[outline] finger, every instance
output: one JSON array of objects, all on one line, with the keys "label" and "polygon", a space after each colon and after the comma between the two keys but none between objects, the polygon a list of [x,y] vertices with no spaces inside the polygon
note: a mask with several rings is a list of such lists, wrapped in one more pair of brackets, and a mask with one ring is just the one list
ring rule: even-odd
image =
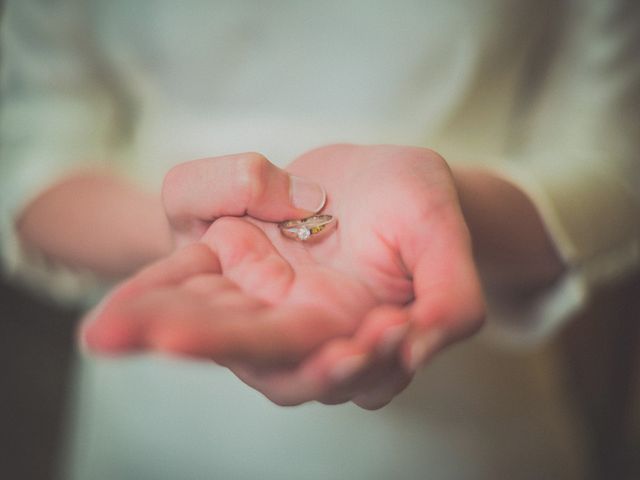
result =
[{"label": "finger", "polygon": [[[284,406],[298,405],[310,401],[319,400],[329,404],[343,403],[350,400],[351,395],[340,387],[344,380],[348,381],[359,371],[367,370],[369,357],[350,341],[343,339],[333,341],[324,347],[308,361],[297,367],[265,372],[250,368],[245,365],[236,365],[231,368],[239,378],[253,388],[259,391],[276,404]],[[326,365],[332,365],[334,369],[327,369]]]},{"label": "finger", "polygon": [[470,335],[479,329],[483,322],[485,309],[482,292],[473,257],[469,235],[459,210],[452,208],[437,223],[438,232],[416,230],[401,246],[402,257],[413,276],[415,296],[415,302],[409,309],[412,328],[403,350],[404,363],[409,372],[413,372],[436,352],[448,344]]},{"label": "finger", "polygon": [[373,384],[370,369],[378,367],[376,357],[386,357],[396,352],[408,328],[406,311],[396,307],[384,306],[375,309],[369,313],[354,336],[350,338],[338,338],[329,341],[299,367],[275,373],[261,373],[243,366],[234,371],[241,379],[279,405],[295,405],[313,400],[318,400],[327,404],[344,403],[352,399],[358,390]]},{"label": "finger", "polygon": [[[382,391],[385,395],[384,403],[380,407],[389,402],[406,384],[398,385],[398,374],[401,373],[403,378],[407,376],[405,372],[399,370],[399,359],[395,357],[381,357],[374,354],[362,352],[358,355],[353,353],[347,354],[350,349],[347,345],[342,356],[332,362],[329,377],[331,381],[327,386],[325,393],[319,397],[319,401],[329,404],[342,403],[358,398],[363,395],[373,392],[376,394],[376,399],[381,396],[378,392]],[[379,408],[372,405],[371,408]]]},{"label": "finger", "polygon": [[324,189],[312,181],[291,175],[269,162],[264,156],[257,153],[244,153],[222,157],[200,159],[175,166],[165,177],[162,194],[166,211],[173,227],[180,231],[194,229],[194,222],[211,222],[221,216],[242,216],[246,214],[267,221],[280,221],[293,218],[302,218],[317,212],[324,206],[326,195]]},{"label": "finger", "polygon": [[318,398],[322,403],[333,404],[349,401],[360,392],[373,388],[385,379],[391,364],[395,364],[399,349],[409,328],[407,311],[391,305],[383,305],[372,310],[368,313],[355,334],[351,338],[331,340],[307,362],[306,372],[326,380],[323,394]]},{"label": "finger", "polygon": [[[246,324],[260,314],[264,303],[243,293],[227,279],[218,275],[213,278],[203,275],[198,275],[179,285],[159,286],[149,291],[113,300],[108,308],[104,309],[95,320],[87,325],[84,330],[85,339],[90,349],[103,353],[119,353],[145,349],[206,357],[217,355],[216,344],[224,341],[225,327],[215,328],[217,322],[223,323],[242,322]],[[206,293],[199,290],[206,286]]]},{"label": "finger", "polygon": [[[220,272],[220,267],[217,257],[207,246],[200,244],[195,244],[177,251],[165,258],[143,269],[129,280],[117,287],[102,300],[96,307],[86,314],[78,331],[79,342],[89,349],[103,341],[110,343],[103,337],[101,329],[96,330],[96,325],[114,304],[115,306],[124,299],[137,295],[145,291],[162,286],[178,284],[186,278],[206,272]],[[125,332],[116,333],[116,329],[106,337],[113,336],[113,344],[126,344],[125,338]]]},{"label": "finger", "polygon": [[[197,332],[186,332],[188,336],[187,341],[174,344],[174,349],[224,362],[242,362],[261,367],[294,365],[299,362],[331,338],[348,334],[348,323],[330,314],[315,309],[310,310],[305,307],[268,307],[246,318],[241,314],[234,318],[213,322],[208,322]],[[170,325],[166,331],[172,331]]]},{"label": "finger", "polygon": [[242,290],[262,300],[272,303],[283,299],[294,279],[294,272],[290,265],[279,253],[262,230],[256,226],[244,220],[231,217],[227,217],[216,220],[201,240],[215,251],[220,259],[221,269],[224,275],[239,285]]},{"label": "finger", "polygon": [[[333,379],[340,378],[320,400],[324,403],[344,402],[349,400],[360,399],[363,408],[374,409],[384,406],[400,391],[406,387],[410,378],[398,383],[398,376],[409,377],[403,372],[399,372],[398,363],[400,348],[409,330],[408,313],[405,309],[391,305],[383,305],[372,310],[368,314],[352,340],[353,344],[358,345],[362,352],[366,352],[368,359],[367,368],[349,369],[349,360],[336,360],[327,355],[325,362],[332,371],[344,372],[344,375],[332,375]],[[341,367],[339,362],[346,364],[347,368]],[[322,361],[320,358],[317,362],[320,366]]]},{"label": "finger", "polygon": [[354,341],[358,343],[362,349],[369,351],[372,354],[385,358],[395,355],[409,329],[409,318],[408,311],[404,308],[392,305],[382,305],[371,310],[367,315],[358,329],[355,335]]},{"label": "finger", "polygon": [[144,268],[123,284],[118,290],[118,296],[134,294],[161,286],[174,285],[196,275],[206,273],[220,273],[221,269],[220,263],[216,254],[204,244],[196,243],[178,250],[167,257]]},{"label": "finger", "polygon": [[200,294],[173,287],[157,289],[134,297],[126,298],[101,315],[99,319],[87,327],[85,334],[89,346],[96,351],[117,353],[141,349],[148,349],[215,360],[224,363],[242,361],[256,366],[289,365],[299,361],[330,338],[348,333],[345,321],[315,308],[310,310],[305,307],[270,307],[263,304],[256,309],[255,299],[246,296],[246,302],[234,298],[234,308],[230,308],[224,297],[219,304],[215,300],[216,292],[212,292],[210,300],[204,302]]},{"label": "finger", "polygon": [[128,353],[153,348],[153,340],[152,336],[154,323],[170,317],[190,319],[196,314],[202,318],[207,312],[201,311],[205,303],[199,300],[199,296],[176,286],[158,287],[153,290],[135,295],[112,300],[106,309],[100,312],[95,319],[84,326],[82,334],[87,348],[95,353],[108,354],[117,354]]},{"label": "finger", "polygon": [[191,278],[181,284],[181,288],[189,292],[199,295],[199,300],[208,303],[214,309],[228,308],[229,309],[241,309],[245,310],[253,308],[257,309],[263,306],[263,302],[242,292],[238,286],[226,277],[215,274],[202,274]]},{"label": "finger", "polygon": [[296,406],[314,400],[318,396],[322,389],[321,383],[319,378],[309,377],[297,377],[294,373],[290,373],[292,369],[286,369],[278,370],[277,373],[272,372],[268,374],[260,373],[244,364],[236,364],[232,363],[226,365],[237,377],[247,385],[262,394],[273,403],[280,406]]},{"label": "finger", "polygon": [[384,407],[390,402],[411,383],[412,375],[407,373],[397,362],[392,369],[388,371],[383,380],[380,381],[370,388],[365,390],[353,398],[353,402],[362,408],[369,410],[375,410]]}]

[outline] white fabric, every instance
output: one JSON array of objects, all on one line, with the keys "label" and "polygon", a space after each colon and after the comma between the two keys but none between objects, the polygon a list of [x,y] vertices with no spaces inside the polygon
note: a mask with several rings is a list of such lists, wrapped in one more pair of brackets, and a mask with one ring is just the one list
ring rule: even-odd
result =
[{"label": "white fabric", "polygon": [[[592,287],[638,268],[639,105],[638,10],[632,2],[503,0],[403,1],[332,0],[320,2],[117,0],[9,0],[2,29],[0,234],[5,265],[32,281],[43,273],[19,248],[12,228],[21,208],[43,188],[77,166],[99,161],[155,189],[170,165],[196,157],[256,150],[282,166],[310,147],[335,142],[414,144],[433,147],[452,162],[484,163],[523,187],[535,201],[570,271],[556,286],[522,303],[491,296],[494,325],[511,338],[536,339],[554,330],[584,303]],[[212,367],[155,360],[83,363],[74,461],[75,478],[211,478],[210,472],[225,472],[218,478],[497,478],[570,478],[578,452],[560,452],[577,441],[570,417],[562,407],[562,394],[548,370],[536,381],[537,360],[517,358],[476,369],[494,354],[474,341],[448,355],[415,382],[410,392],[381,412],[371,414],[344,407],[309,406],[289,411],[271,406],[225,373]],[[82,297],[84,282],[48,279],[49,288],[65,298]],[[499,388],[492,383],[512,367],[515,373]],[[520,375],[529,380],[526,387],[516,382]],[[515,384],[528,390],[520,397]]]}]

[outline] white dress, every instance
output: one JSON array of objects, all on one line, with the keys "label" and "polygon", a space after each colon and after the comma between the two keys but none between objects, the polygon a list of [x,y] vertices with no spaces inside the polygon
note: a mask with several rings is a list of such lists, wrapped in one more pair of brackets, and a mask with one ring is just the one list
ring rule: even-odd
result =
[{"label": "white dress", "polygon": [[483,163],[518,184],[533,197],[558,248],[570,269],[556,285],[528,300],[492,297],[489,331],[445,353],[419,375],[408,390],[383,410],[369,413],[351,405],[278,408],[216,365],[148,356],[117,360],[80,358],[65,477],[77,479],[410,479],[581,478],[584,463],[581,427],[571,413],[550,346],[520,353],[497,350],[483,337],[500,336],[522,344],[550,335],[585,302],[592,288],[639,268],[640,127],[637,118],[640,102],[640,63],[632,56],[638,51],[640,10],[622,1],[450,0],[332,0],[317,2],[118,0],[8,0],[1,30],[0,229],[5,271],[36,285],[46,285],[51,294],[66,301],[88,297],[87,282],[63,268],[46,268],[20,250],[12,224],[27,201],[56,179],[89,161],[105,165],[156,191],[169,166],[190,159],[242,151],[260,151],[281,167],[312,147],[335,142],[412,144],[433,147],[453,163]]}]

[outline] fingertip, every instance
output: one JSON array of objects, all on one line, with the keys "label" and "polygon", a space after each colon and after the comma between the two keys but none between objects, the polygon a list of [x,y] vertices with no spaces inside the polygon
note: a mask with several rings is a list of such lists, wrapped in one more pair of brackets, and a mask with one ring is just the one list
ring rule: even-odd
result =
[{"label": "fingertip", "polygon": [[361,353],[344,357],[337,361],[331,368],[328,373],[329,380],[332,384],[337,385],[347,383],[368,367],[369,359],[367,355]]},{"label": "fingertip", "polygon": [[318,397],[322,389],[320,382],[316,379],[310,377],[308,378],[302,378],[288,384],[285,382],[280,382],[278,386],[268,391],[262,392],[267,398],[278,406],[287,407],[298,406],[311,401]]},{"label": "fingertip", "polygon": [[409,329],[409,325],[405,323],[401,324],[395,325],[388,328],[383,332],[377,346],[377,352],[382,357],[389,357],[394,354],[402,343]]},{"label": "fingertip", "polygon": [[354,397],[353,402],[360,407],[367,410],[378,410],[386,406],[410,384],[413,376],[404,374],[400,374],[394,378],[389,379],[372,388],[366,392]]},{"label": "fingertip", "polygon": [[385,352],[392,348],[394,343],[405,334],[408,328],[408,314],[406,310],[396,306],[390,305],[384,305],[376,308],[367,315],[363,322],[362,326],[356,334],[356,341],[364,348],[378,350],[380,354]]},{"label": "fingertip", "polygon": [[116,354],[139,349],[139,334],[138,327],[127,314],[119,300],[129,294],[128,285],[124,284],[112,290],[91,310],[85,316],[81,321],[77,331],[78,342],[82,352],[88,354]]},{"label": "fingertip", "polygon": [[138,346],[136,335],[132,328],[123,322],[116,322],[90,321],[82,326],[79,331],[79,343],[83,352],[94,354],[117,354],[126,352],[136,350]]},{"label": "fingertip", "polygon": [[443,345],[445,340],[444,333],[438,329],[430,329],[418,332],[412,332],[406,342],[405,347],[402,353],[402,360],[405,370],[410,373],[414,373],[432,357]]},{"label": "fingertip", "polygon": [[382,400],[374,398],[371,398],[367,395],[363,395],[353,399],[353,403],[361,408],[369,411],[373,411],[378,410],[386,406],[392,401],[393,397],[386,399]]},{"label": "fingertip", "polygon": [[341,338],[337,338],[324,345],[303,368],[301,375],[305,377],[318,379],[322,383],[324,390],[331,389],[344,384],[350,383],[353,379],[366,370],[371,361],[371,357],[369,353],[349,339]]}]

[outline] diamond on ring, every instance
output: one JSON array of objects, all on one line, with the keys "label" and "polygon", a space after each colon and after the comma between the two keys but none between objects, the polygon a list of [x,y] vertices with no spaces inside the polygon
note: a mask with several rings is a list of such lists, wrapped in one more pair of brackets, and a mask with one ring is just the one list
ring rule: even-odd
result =
[{"label": "diamond on ring", "polygon": [[299,227],[297,230],[297,238],[302,241],[304,241],[308,239],[311,235],[311,230],[305,227]]}]

